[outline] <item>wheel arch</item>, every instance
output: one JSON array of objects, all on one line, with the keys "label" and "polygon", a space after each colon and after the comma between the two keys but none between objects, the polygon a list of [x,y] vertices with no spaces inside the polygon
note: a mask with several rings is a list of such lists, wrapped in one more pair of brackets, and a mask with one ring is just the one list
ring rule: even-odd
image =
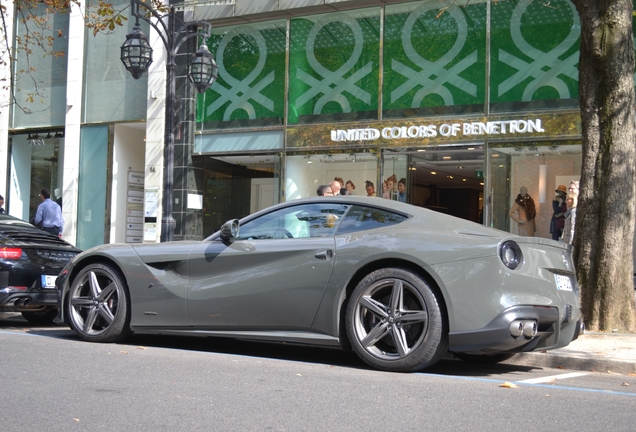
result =
[{"label": "wheel arch", "polygon": [[339,337],[342,346],[347,349],[351,349],[351,344],[348,337],[346,329],[346,311],[349,300],[353,291],[365,276],[376,270],[389,267],[400,268],[407,270],[421,277],[431,288],[434,291],[444,318],[444,331],[447,336],[449,332],[449,317],[446,299],[442,290],[436,280],[429,272],[419,265],[408,260],[397,258],[379,260],[368,263],[358,269],[349,281],[345,289],[339,309],[338,329]]}]

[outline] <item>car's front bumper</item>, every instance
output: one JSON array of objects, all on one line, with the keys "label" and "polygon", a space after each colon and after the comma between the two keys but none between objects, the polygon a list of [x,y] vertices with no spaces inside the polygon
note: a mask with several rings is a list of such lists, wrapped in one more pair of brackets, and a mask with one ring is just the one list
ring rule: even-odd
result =
[{"label": "car's front bumper", "polygon": [[[481,329],[463,332],[450,332],[449,337],[449,351],[473,354],[491,354],[507,352],[525,352],[540,349],[552,349],[565,346],[578,337],[581,326],[580,316],[574,306],[567,305],[561,312],[557,307],[537,306],[515,306],[505,310],[487,325]],[[536,333],[533,337],[522,334],[518,336],[511,335],[511,323],[520,322],[536,322]]]}]

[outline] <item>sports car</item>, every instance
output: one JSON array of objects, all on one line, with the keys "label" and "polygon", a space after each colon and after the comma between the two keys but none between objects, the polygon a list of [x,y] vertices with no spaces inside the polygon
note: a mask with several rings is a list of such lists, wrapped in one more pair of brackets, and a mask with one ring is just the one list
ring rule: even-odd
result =
[{"label": "sports car", "polygon": [[17,218],[1,213],[0,218],[0,312],[19,312],[30,322],[34,324],[44,324],[51,323],[58,314],[57,309],[57,299],[54,282],[58,274],[69,260],[81,251],[58,237],[39,229],[32,225]]},{"label": "sports car", "polygon": [[340,347],[352,350],[371,367],[391,371],[417,371],[431,366],[449,351],[465,361],[499,362],[519,352],[566,347],[579,334],[581,318],[578,301],[578,287],[569,246],[549,239],[519,236],[397,201],[350,196],[304,198],[282,203],[243,218],[227,221],[219,231],[202,241],[184,241],[155,244],[116,244],[99,246],[79,254],[64,269],[56,280],[60,315],[83,340],[99,342],[118,342],[134,332],[224,337]]}]

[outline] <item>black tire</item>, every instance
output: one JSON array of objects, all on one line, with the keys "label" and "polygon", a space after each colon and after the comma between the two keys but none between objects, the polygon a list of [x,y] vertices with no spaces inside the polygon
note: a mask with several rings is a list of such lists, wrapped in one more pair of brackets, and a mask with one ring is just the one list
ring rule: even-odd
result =
[{"label": "black tire", "polygon": [[132,333],[129,326],[130,318],[129,299],[125,280],[119,271],[106,264],[95,263],[89,265],[80,271],[73,281],[67,297],[67,307],[70,327],[84,340],[94,342],[117,342],[123,340]]},{"label": "black tire", "polygon": [[484,355],[461,353],[453,353],[454,356],[463,361],[468,363],[485,365],[490,364],[494,364],[502,362],[511,358],[516,354],[514,353],[485,354]]},{"label": "black tire", "polygon": [[448,350],[448,333],[446,320],[436,294],[426,281],[410,271],[399,268],[385,268],[373,272],[363,278],[353,292],[347,306],[346,317],[346,325],[347,333],[353,349],[362,360],[377,369],[399,372],[408,372],[421,370],[434,365]]},{"label": "black tire", "polygon": [[52,324],[54,320],[57,316],[58,312],[57,308],[54,307],[50,308],[46,308],[42,310],[38,311],[21,311],[22,316],[30,323],[36,325],[47,325]]}]

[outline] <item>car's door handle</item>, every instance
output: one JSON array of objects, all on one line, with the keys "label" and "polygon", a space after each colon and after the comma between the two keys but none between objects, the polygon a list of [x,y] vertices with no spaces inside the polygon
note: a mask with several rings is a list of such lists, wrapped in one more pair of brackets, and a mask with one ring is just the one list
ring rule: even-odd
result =
[{"label": "car's door handle", "polygon": [[315,254],[315,257],[319,259],[326,259],[324,260],[331,259],[333,255],[333,254],[332,250],[324,250],[326,251],[322,251]]}]

